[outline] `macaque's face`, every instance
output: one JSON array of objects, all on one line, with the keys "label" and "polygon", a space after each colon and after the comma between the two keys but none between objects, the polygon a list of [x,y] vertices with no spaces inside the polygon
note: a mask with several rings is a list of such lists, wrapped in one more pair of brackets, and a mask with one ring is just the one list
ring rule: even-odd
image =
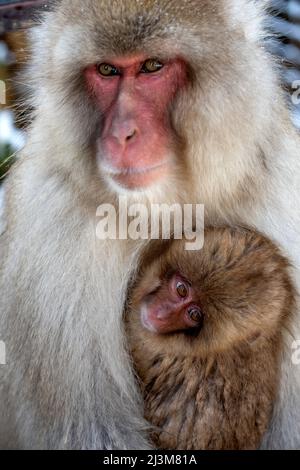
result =
[{"label": "macaque's face", "polygon": [[176,95],[184,86],[187,80],[186,67],[183,61],[177,59],[165,61],[145,56],[132,56],[134,57],[109,58],[105,61],[87,68],[85,72],[86,80],[102,119],[102,125],[97,138],[97,158],[100,171],[114,188],[124,188],[128,190],[142,190],[147,188],[167,177],[172,171],[172,167],[175,163],[174,153],[175,139],[170,120],[170,108]]},{"label": "macaque's face", "polygon": [[160,334],[172,333],[187,330],[197,330],[201,329],[203,322],[203,314],[197,298],[195,290],[191,283],[178,273],[174,273],[170,278],[165,279],[159,288],[144,298],[141,307],[141,320],[144,327],[150,331]]},{"label": "macaque's face", "polygon": [[[232,20],[231,6],[224,8],[223,2],[191,0],[180,1],[168,0],[71,0],[58,1],[55,15],[49,14],[42,33],[36,37],[36,61],[33,65],[32,76],[38,87],[38,102],[42,103],[39,119],[40,127],[48,137],[47,148],[52,162],[64,167],[76,183],[95,205],[104,200],[115,203],[117,194],[125,193],[130,201],[189,204],[193,202],[204,203],[213,216],[217,210],[224,217],[223,206],[227,211],[240,195],[242,182],[255,180],[253,156],[260,153],[247,125],[239,128],[239,139],[236,138],[236,117],[249,112],[249,102],[252,103],[253,79],[249,79],[252,62],[246,67],[243,45],[247,40],[241,24]],[[243,147],[249,150],[250,163],[244,157]],[[243,190],[248,198],[249,189]]]}]

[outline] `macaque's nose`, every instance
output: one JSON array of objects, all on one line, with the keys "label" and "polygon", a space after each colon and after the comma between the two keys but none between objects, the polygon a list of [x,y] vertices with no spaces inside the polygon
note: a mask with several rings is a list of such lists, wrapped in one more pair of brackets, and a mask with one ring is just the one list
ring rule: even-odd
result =
[{"label": "macaque's nose", "polygon": [[134,121],[121,122],[123,123],[118,122],[114,123],[111,134],[113,138],[115,138],[119,145],[123,148],[130,142],[134,140],[138,133],[138,130],[136,125]]}]

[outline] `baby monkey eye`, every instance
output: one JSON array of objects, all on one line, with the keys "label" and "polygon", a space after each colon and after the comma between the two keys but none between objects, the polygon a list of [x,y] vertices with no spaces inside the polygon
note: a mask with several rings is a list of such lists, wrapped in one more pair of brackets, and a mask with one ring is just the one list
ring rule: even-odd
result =
[{"label": "baby monkey eye", "polygon": [[98,65],[97,68],[99,74],[105,77],[109,77],[119,75],[119,72],[117,68],[109,64],[105,63],[102,63]]},{"label": "baby monkey eye", "polygon": [[202,313],[200,309],[196,307],[192,307],[188,310],[188,314],[190,318],[190,319],[196,323],[201,323],[203,317]]},{"label": "baby monkey eye", "polygon": [[141,71],[143,73],[153,73],[158,71],[162,69],[164,66],[161,62],[156,59],[148,59],[143,65]]},{"label": "baby monkey eye", "polygon": [[183,283],[182,282],[178,282],[176,286],[176,288],[178,295],[182,298],[186,298],[188,295],[188,290],[187,286]]}]

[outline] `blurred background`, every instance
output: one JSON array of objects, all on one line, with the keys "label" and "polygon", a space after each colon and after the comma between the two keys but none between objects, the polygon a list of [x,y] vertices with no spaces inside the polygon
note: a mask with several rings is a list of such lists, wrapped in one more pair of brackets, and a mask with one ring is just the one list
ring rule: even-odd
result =
[{"label": "blurred background", "polygon": [[[24,32],[34,21],[38,10],[47,8],[47,2],[36,0],[29,1],[25,0],[0,0],[0,186],[14,158],[14,153],[24,145],[25,140],[26,114],[22,114],[16,105],[21,97],[18,94],[16,86],[18,79],[14,78],[18,70],[26,61],[26,36]],[[300,0],[271,0],[272,4],[269,13],[268,27],[272,37],[274,33],[278,41],[271,41],[269,46],[278,57],[283,66],[282,73],[282,83],[288,94],[293,95],[295,99],[289,99],[292,115],[296,126],[300,127]]]}]

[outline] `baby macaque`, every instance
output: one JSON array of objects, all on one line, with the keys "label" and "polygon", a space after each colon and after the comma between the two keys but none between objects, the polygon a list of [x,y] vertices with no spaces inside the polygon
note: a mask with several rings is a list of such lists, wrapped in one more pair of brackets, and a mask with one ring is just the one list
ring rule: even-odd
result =
[{"label": "baby macaque", "polygon": [[289,327],[289,320],[294,310],[296,294],[289,273],[289,264],[274,244],[259,234],[246,229],[215,228],[206,230],[204,248],[199,252],[185,251],[185,241],[173,241],[160,251],[148,253],[131,295],[126,315],[126,323],[131,351],[144,396],[145,404],[145,417],[153,426],[152,440],[159,449],[188,450],[255,449],[259,447],[270,420],[278,389],[280,361],[282,349],[282,330]]}]

